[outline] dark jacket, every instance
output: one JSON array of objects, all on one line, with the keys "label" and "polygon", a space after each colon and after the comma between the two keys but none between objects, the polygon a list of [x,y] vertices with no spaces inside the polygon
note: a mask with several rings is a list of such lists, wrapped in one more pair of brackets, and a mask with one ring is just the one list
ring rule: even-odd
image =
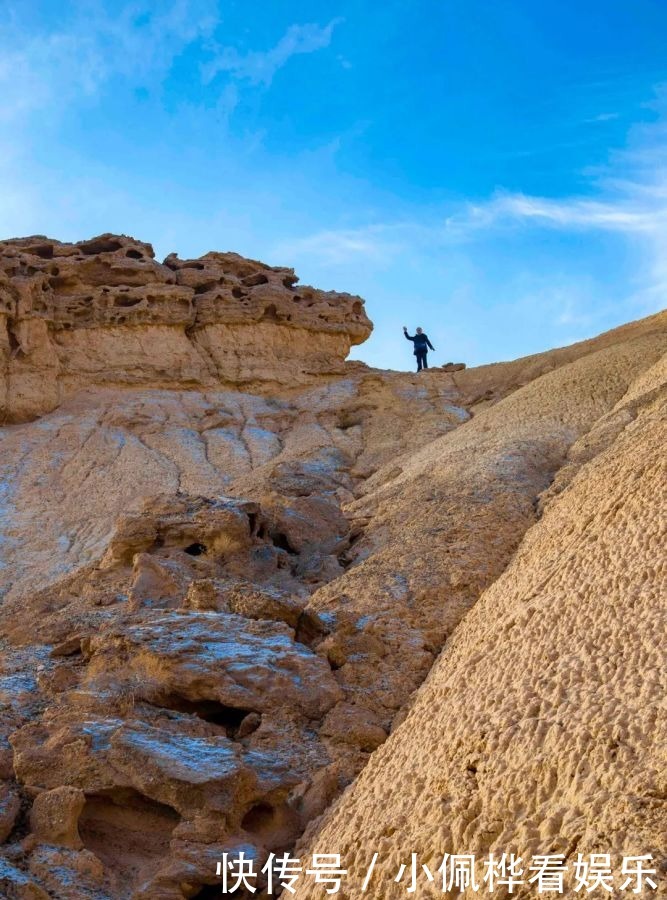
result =
[{"label": "dark jacket", "polygon": [[416,355],[422,352],[427,352],[427,347],[434,351],[434,349],[427,336],[425,333],[415,335],[411,336],[406,332],[403,333],[406,338],[414,343],[414,354]]}]

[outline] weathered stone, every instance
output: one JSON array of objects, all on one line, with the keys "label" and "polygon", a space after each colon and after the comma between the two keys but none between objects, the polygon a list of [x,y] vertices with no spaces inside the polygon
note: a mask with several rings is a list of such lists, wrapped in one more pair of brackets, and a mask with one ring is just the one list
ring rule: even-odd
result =
[{"label": "weathered stone", "polygon": [[17,790],[11,785],[3,782],[0,786],[0,844],[6,841],[15,826],[20,810],[21,804],[20,797]]},{"label": "weathered stone", "polygon": [[10,900],[49,900],[49,893],[19,868],[0,855],[0,887],[2,891],[2,896]]},{"label": "weathered stone", "polygon": [[107,684],[131,686],[135,696],[156,703],[175,694],[187,701],[212,700],[228,707],[262,713],[288,707],[314,718],[320,717],[340,699],[341,693],[326,663],[302,644],[295,642],[289,628],[282,623],[249,620],[237,615],[194,612],[165,613],[158,618],[150,617],[146,622],[126,623],[122,629],[111,630],[92,638],[90,645],[91,656],[87,670],[86,683],[101,691]]},{"label": "weathered stone", "polygon": [[[656,616],[657,542],[655,479],[658,425],[667,377],[667,317],[662,314],[566,348],[499,365],[431,370],[427,378],[342,362],[350,343],[369,331],[355,298],[295,288],[293,273],[225,254],[156,263],[147,244],[109,235],[74,246],[34,238],[0,245],[0,399],[14,424],[0,430],[0,760],[5,778],[35,800],[33,831],[3,850],[10,871],[0,893],[105,900],[196,897],[216,889],[215,862],[242,847],[261,865],[271,851],[350,852],[355,878],[360,846],[375,846],[393,860],[410,850],[476,849],[551,846],[599,848],[608,837],[618,853],[659,847],[659,722],[648,717],[662,648],[641,639]],[[86,801],[77,823],[84,850],[52,843],[75,838],[76,808],[63,824],[39,820],[39,806],[63,790]],[[563,716],[573,690],[596,724],[589,734],[580,711]],[[23,834],[9,787],[7,827]],[[339,807],[335,798],[364,770]],[[539,617],[528,612],[541,596],[546,604]],[[320,838],[311,824],[322,815]]]},{"label": "weathered stone", "polygon": [[[665,649],[655,637],[661,614],[662,563],[659,550],[664,540],[666,391],[667,355],[636,377],[615,405],[615,413],[631,406],[635,412],[624,428],[611,430],[603,426],[580,438],[572,453],[577,471],[568,473],[567,488],[547,493],[542,518],[530,529],[512,561],[462,621],[396,730],[375,754],[354,785],[331,809],[298,852],[303,856],[335,846],[348,867],[349,897],[361,898],[369,848],[385,846],[374,874],[385,898],[402,898],[405,887],[395,882],[391,854],[409,848],[421,860],[464,850],[482,860],[509,847],[524,860],[543,854],[567,854],[574,845],[585,860],[603,846],[612,860],[649,854],[651,868],[664,872],[664,803],[661,798],[666,770],[660,742],[665,720],[657,712],[660,673],[665,669]],[[601,353],[596,362],[597,377],[614,379]],[[304,884],[297,892],[298,898],[316,898],[318,892]],[[565,875],[565,894],[577,895],[571,872]]]},{"label": "weathered stone", "polygon": [[296,286],[298,280],[291,269],[273,267],[229,253],[209,253],[197,260],[181,260],[172,253],[162,265],[155,260],[151,246],[128,237],[107,234],[73,245],[39,237],[0,241],[0,360],[5,371],[0,392],[3,418],[26,420],[54,408],[64,395],[91,384],[195,385],[212,386],[219,381],[253,384],[305,383],[320,375],[339,372],[351,345],[362,342],[372,330],[359,297]]},{"label": "weathered stone", "polygon": [[32,831],[39,840],[49,844],[81,850],[83,846],[78,830],[78,820],[85,804],[85,796],[82,790],[74,787],[63,786],[38,794],[33,803],[30,815],[30,823]]}]

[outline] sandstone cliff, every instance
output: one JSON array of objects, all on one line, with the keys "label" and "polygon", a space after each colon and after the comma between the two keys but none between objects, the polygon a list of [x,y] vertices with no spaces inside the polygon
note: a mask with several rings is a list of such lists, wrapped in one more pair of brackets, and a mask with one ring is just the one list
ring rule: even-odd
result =
[{"label": "sandstone cliff", "polygon": [[90,385],[211,386],[226,382],[257,387],[306,383],[313,375],[339,372],[352,344],[360,343],[369,335],[371,326],[360,298],[299,287],[293,269],[271,267],[230,253],[209,253],[197,260],[181,260],[173,253],[159,264],[150,245],[127,237],[107,234],[71,245],[39,236],[0,242],[0,413],[6,421],[22,421],[51,410],[76,390]]},{"label": "sandstone cliff", "polygon": [[223,853],[242,849],[261,865],[270,851],[340,852],[353,877],[345,895],[357,897],[366,850],[382,854],[373,897],[403,892],[387,875],[405,855],[509,849],[576,852],[609,844],[609,851],[661,852],[659,721],[652,699],[664,661],[649,634],[657,625],[660,431],[664,406],[667,316],[661,314],[571,347],[479,369],[401,375],[344,362],[348,349],[371,331],[359,298],[296,288],[295,273],[225,254],[157,263],[148,244],[109,235],[72,245],[34,237],[0,244],[5,424],[0,431],[0,778],[0,887],[7,897],[182,898],[217,896],[215,865]]}]

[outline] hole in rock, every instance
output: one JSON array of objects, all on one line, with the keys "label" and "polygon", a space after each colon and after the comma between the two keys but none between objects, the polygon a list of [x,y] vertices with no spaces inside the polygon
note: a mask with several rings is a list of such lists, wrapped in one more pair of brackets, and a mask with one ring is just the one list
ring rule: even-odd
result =
[{"label": "hole in rock", "polygon": [[13,323],[8,321],[7,326],[8,339],[9,343],[10,351],[12,355],[16,355],[21,348],[21,346],[14,329]]},{"label": "hole in rock", "polygon": [[244,291],[237,287],[234,287],[231,292],[233,297],[237,299],[240,299],[246,296]]},{"label": "hole in rock", "polygon": [[197,285],[194,289],[194,295],[200,295],[206,293],[217,288],[219,284],[215,281],[210,281]]},{"label": "hole in rock", "polygon": [[54,251],[53,245],[47,244],[42,245],[37,245],[27,248],[28,252],[41,258],[46,259],[53,259]]},{"label": "hole in rock", "polygon": [[282,283],[287,288],[292,289],[299,279],[293,275],[288,276],[284,277]]},{"label": "hole in rock", "polygon": [[79,821],[79,832],[85,847],[99,858],[107,871],[113,872],[118,884],[126,890],[147,879],[161,868],[169,851],[169,844],[173,830],[180,823],[180,817],[174,810],[131,789],[117,789],[106,794],[92,795],[88,797]]},{"label": "hole in rock", "polygon": [[48,282],[52,290],[56,291],[71,292],[75,287],[76,281],[63,276],[57,276],[56,275],[49,277]]},{"label": "hole in rock", "polygon": [[[311,649],[315,648],[327,633],[323,621],[317,616],[312,614],[307,611],[303,611],[298,618],[295,634],[295,640],[307,646]],[[336,668],[332,664],[331,668]]]},{"label": "hole in rock", "polygon": [[126,296],[121,296],[114,299],[114,306],[121,308],[129,308],[137,305],[141,303],[141,298],[133,298]]},{"label": "hole in rock", "polygon": [[246,277],[243,280],[243,284],[249,287],[263,284],[267,284],[269,280],[265,274],[261,273],[257,273]]},{"label": "hole in rock", "polygon": [[170,694],[161,698],[153,704],[165,709],[197,716],[199,718],[207,722],[224,728],[228,736],[233,736],[242,722],[251,710],[228,706],[216,700],[207,699],[191,700],[178,694]]},{"label": "hole in rock", "polygon": [[287,849],[294,841],[300,830],[299,820],[295,811],[288,804],[283,803],[275,807],[265,801],[260,801],[251,807],[245,814],[241,822],[241,828],[253,837],[253,843],[257,841],[265,846],[270,846],[278,850]]},{"label": "hole in rock", "polygon": [[135,249],[128,249],[125,254],[127,258],[138,259],[143,259],[143,254]]},{"label": "hole in rock", "polygon": [[278,548],[283,550],[292,555],[297,555],[298,553],[290,543],[288,537],[282,532],[271,532],[271,538],[274,545]]},{"label": "hole in rock", "polygon": [[184,552],[189,555],[194,556],[198,556],[203,555],[207,553],[207,548],[203,543],[196,542],[184,548]]},{"label": "hole in rock", "polygon": [[86,255],[94,255],[100,253],[119,251],[122,247],[122,243],[117,240],[104,238],[97,240],[93,240],[80,245],[81,252]]},{"label": "hole in rock", "polygon": [[[212,899],[219,900],[223,895],[221,885],[203,885],[199,891],[196,894],[192,895],[192,900],[214,900]],[[230,891],[225,891],[228,896]]]},{"label": "hole in rock", "polygon": [[276,811],[270,804],[261,802],[252,807],[244,816],[240,825],[244,830],[253,834],[260,835],[270,833],[274,830],[276,818]]},{"label": "hole in rock", "polygon": [[278,321],[277,307],[273,304],[269,304],[264,310],[261,320]]},{"label": "hole in rock", "polygon": [[352,306],[352,310],[354,314],[361,314],[363,309],[362,305],[360,301],[355,301]]},{"label": "hole in rock", "polygon": [[340,415],[337,425],[338,429],[345,431],[363,424],[363,416],[358,413],[343,410]]}]

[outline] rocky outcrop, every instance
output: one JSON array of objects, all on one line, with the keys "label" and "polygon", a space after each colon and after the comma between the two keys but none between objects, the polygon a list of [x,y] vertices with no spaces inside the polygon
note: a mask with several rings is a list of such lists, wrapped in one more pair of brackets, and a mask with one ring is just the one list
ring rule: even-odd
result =
[{"label": "rocky outcrop", "polygon": [[228,382],[255,388],[307,383],[317,376],[338,374],[352,344],[362,343],[372,329],[359,297],[298,286],[293,269],[273,267],[229,253],[209,253],[196,260],[181,260],[173,253],[159,264],[150,245],[127,237],[108,234],[70,245],[39,236],[0,242],[0,414],[6,422],[26,420],[49,411],[78,389],[92,385],[213,386]]},{"label": "rocky outcrop", "polygon": [[[663,631],[665,469],[664,452],[667,401],[667,354],[653,365],[640,370],[595,427],[572,446],[566,481],[542,495],[543,517],[528,531],[513,560],[462,621],[413,702],[405,720],[372,759],[355,784],[319,825],[301,852],[340,852],[349,869],[345,896],[359,898],[373,851],[380,851],[372,882],[379,897],[404,897],[406,884],[397,883],[398,859],[409,864],[411,852],[435,874],[446,854],[473,854],[477,860],[477,884],[483,885],[483,859],[511,850],[526,863],[540,854],[560,854],[567,869],[565,895],[576,896],[573,862],[595,853],[609,854],[618,897],[622,858],[652,856],[657,891],[645,883],[641,896],[665,897],[664,753],[665,719],[658,709],[666,651],[655,636]],[[526,876],[512,892],[520,898],[536,895]],[[422,890],[441,891],[442,874],[430,885],[420,867]],[[316,897],[318,892],[304,885],[297,897]],[[470,898],[477,894],[470,885],[459,894]]]},{"label": "rocky outcrop", "polygon": [[[348,852],[353,890],[363,848],[376,844],[395,861],[402,851],[427,851],[442,834],[437,815],[444,796],[452,848],[470,835],[473,848],[534,837],[540,815],[558,822],[561,808],[544,786],[512,808],[508,793],[536,781],[542,731],[532,721],[554,716],[548,753],[570,761],[585,732],[560,733],[563,670],[591,709],[596,688],[586,663],[570,665],[564,619],[548,647],[547,610],[560,610],[576,546],[589,540],[576,519],[585,505],[587,523],[604,522],[603,482],[617,471],[603,469],[590,496],[576,492],[609,454],[632,472],[631,447],[637,447],[637,482],[653,469],[640,444],[627,443],[657,411],[664,387],[667,320],[662,314],[571,347],[496,366],[406,374],[376,371],[344,360],[342,349],[369,329],[356,298],[294,290],[293,273],[223,254],[155,263],[149,247],[127,238],[105,237],[71,246],[36,238],[2,244],[10,270],[9,384],[23,385],[25,405],[10,415],[25,421],[0,428],[0,826],[0,887],[8,897],[180,900],[219,895],[218,860],[241,850],[260,867],[270,852]],[[25,337],[40,330],[58,365],[40,370]],[[591,574],[575,596],[595,597],[595,560],[583,554],[577,569]],[[576,808],[597,810],[600,799],[592,780],[583,779]],[[588,612],[578,632],[596,671],[605,667],[599,649],[587,642]],[[35,303],[24,331],[17,325],[17,291]],[[283,356],[260,353],[259,343],[286,348],[293,335],[307,336]],[[543,701],[542,680],[551,705],[523,715],[515,698],[526,695],[529,711]],[[234,357],[237,328],[247,335],[245,359]],[[635,782],[619,763],[616,795]],[[652,841],[624,839],[619,831],[615,848],[645,847]],[[621,682],[641,677],[638,650]],[[506,737],[518,729],[525,748],[515,752]],[[497,706],[498,717],[476,693],[479,684]],[[523,616],[544,594],[541,616]],[[326,347],[328,363],[316,363],[317,347]],[[386,810],[368,798],[387,795]]]},{"label": "rocky outcrop", "polygon": [[[354,563],[344,575],[318,589],[305,608],[336,624],[318,648],[328,655],[346,695],[345,702],[388,731],[430,669],[442,646],[484,591],[506,567],[524,534],[538,520],[537,499],[565,464],[571,447],[611,411],[641,373],[667,350],[666,335],[658,331],[589,354],[531,382],[455,430],[379,470],[364,483],[362,496],[345,508],[352,523],[363,523],[363,532],[347,554]],[[349,760],[356,741],[354,730],[343,720],[335,734]],[[358,766],[365,765],[365,737],[360,736]],[[371,671],[377,687],[370,691],[367,686]]]}]

